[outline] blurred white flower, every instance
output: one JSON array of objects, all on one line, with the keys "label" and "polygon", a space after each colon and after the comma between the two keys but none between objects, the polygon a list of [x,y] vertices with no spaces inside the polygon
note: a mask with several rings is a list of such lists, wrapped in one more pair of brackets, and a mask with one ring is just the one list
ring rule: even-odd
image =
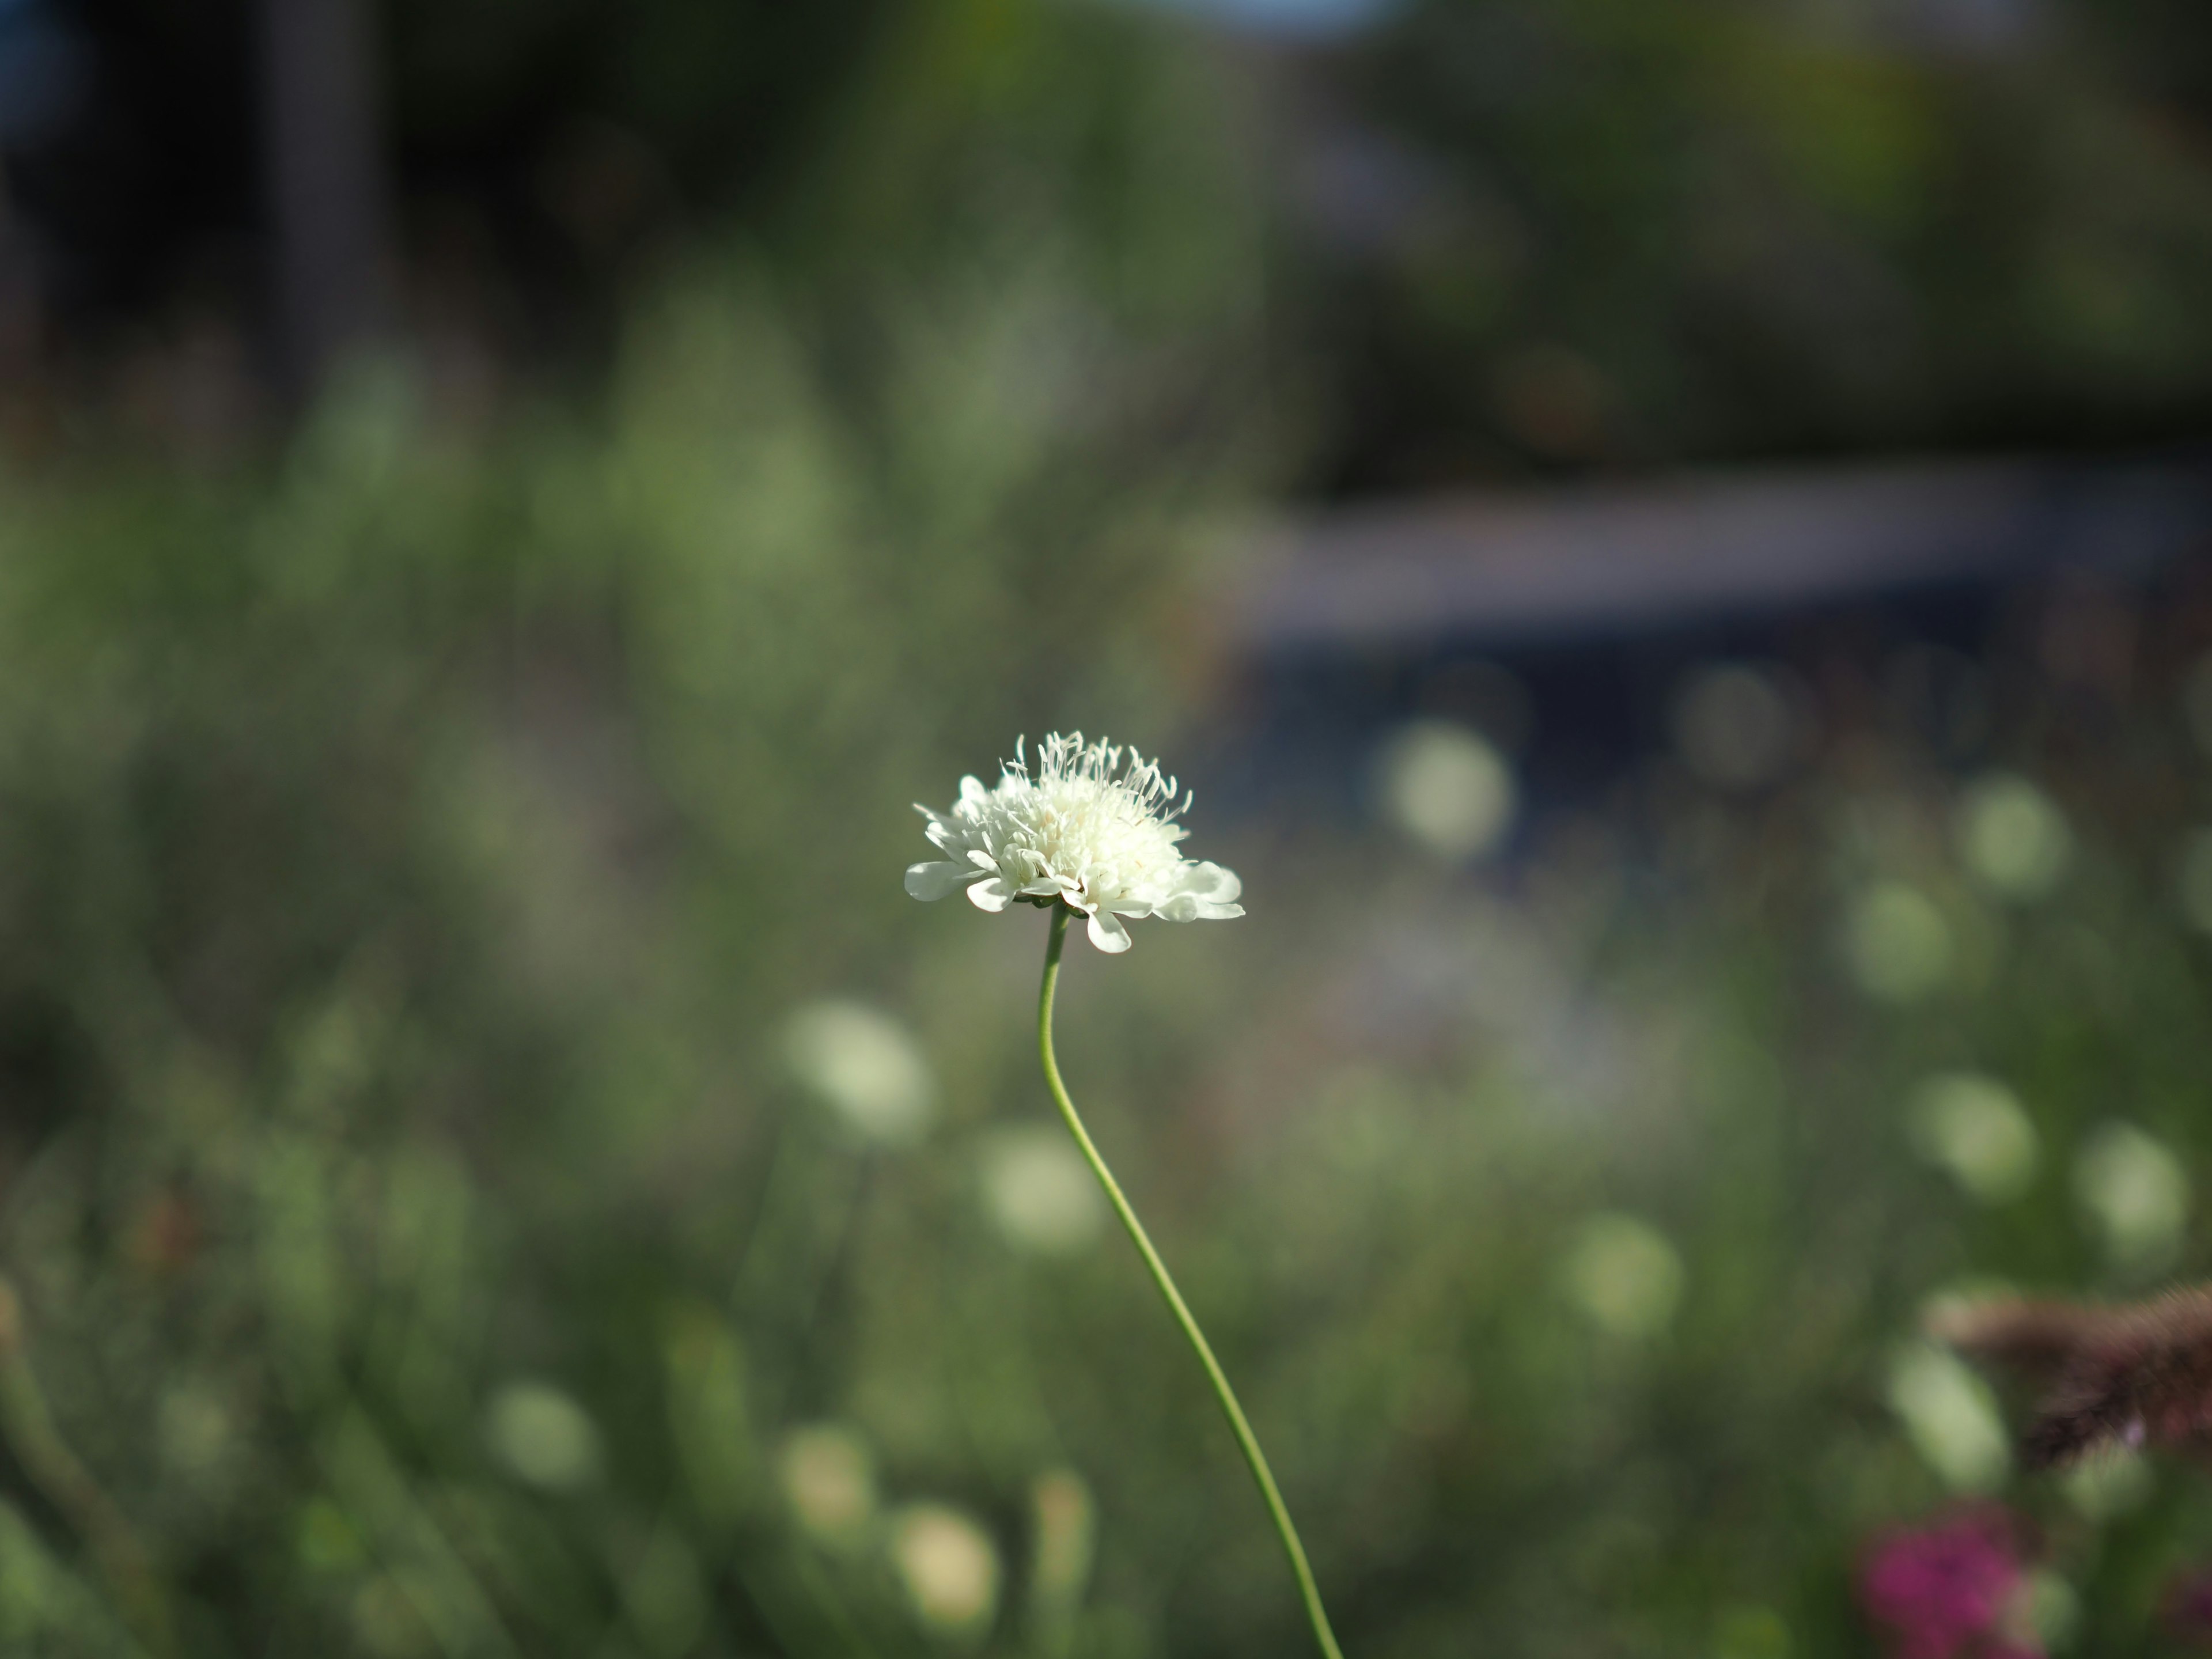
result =
[{"label": "blurred white flower", "polygon": [[1455,860],[1472,860],[1494,849],[1512,823],[1517,793],[1510,768],[1491,743],[1463,726],[1443,720],[1419,720],[1407,726],[1395,736],[1382,755],[1381,779],[1384,804],[1391,818],[1408,836],[1438,856]]},{"label": "blurred white flower", "polygon": [[2072,855],[2073,838],[2063,813],[2044,792],[2023,777],[1999,772],[1976,781],[1960,797],[1955,823],[1956,840],[1966,867],[1984,887],[2002,898],[2032,901],[2050,892],[2063,874]]},{"label": "blurred white flower", "polygon": [[933,902],[963,886],[976,907],[995,914],[1018,899],[1048,905],[1057,900],[1087,916],[1091,943],[1108,953],[1126,951],[1132,941],[1121,918],[1154,916],[1175,921],[1241,916],[1241,884],[1236,874],[1213,863],[1187,860],[1176,849],[1188,832],[1176,822],[1178,786],[1135,752],[1102,742],[1086,744],[1079,732],[1044,738],[1033,776],[1018,743],[1016,757],[990,789],[971,775],[962,781],[960,799],[944,815],[917,805],[928,821],[927,838],[948,857],[911,866],[905,873],[905,890],[915,898]]},{"label": "blurred white flower", "polygon": [[933,1114],[937,1085],[919,1046],[898,1022],[864,1004],[842,1000],[825,1000],[805,1006],[790,1017],[784,1033],[785,1057],[793,1074],[835,1109],[848,1127],[866,1139],[893,1145],[912,1143],[926,1131]]},{"label": "blurred white flower", "polygon": [[2100,1127],[2086,1140],[2075,1160],[2073,1175],[2075,1194],[2100,1231],[2108,1256],[2116,1267],[2142,1268],[2162,1265],[2177,1249],[2190,1207],[2190,1182],[2179,1159],[2164,1144],[2131,1125],[2114,1121]]},{"label": "blurred white flower", "polygon": [[1010,1244],[1042,1255],[1068,1254],[1084,1248],[1097,1238],[1106,1218],[1104,1204],[1095,1179],[1063,1133],[1043,1128],[1015,1128],[1000,1133],[985,1144],[981,1162],[982,1191],[991,1217]]},{"label": "blurred white flower", "polygon": [[1096,1506],[1086,1482],[1073,1469],[1058,1468],[1039,1475],[1032,1486],[1031,1498],[1035,1534],[1032,1559],[1032,1587],[1036,1601],[1050,1609],[1067,1609],[1080,1601],[1091,1571],[1096,1542]]},{"label": "blurred white flower", "polygon": [[1843,941],[1846,963],[1861,990],[1880,1000],[1900,1004],[1918,1001],[1942,986],[1949,975],[1954,952],[1950,927],[1935,903],[1912,886],[1900,881],[1885,880],[1872,884],[1855,899],[1846,917]]},{"label": "blurred white flower", "polygon": [[570,1491],[586,1486],[597,1478],[600,1466],[600,1440],[592,1419],[568,1395],[546,1382],[520,1380],[506,1385],[492,1398],[486,1417],[486,1438],[493,1452],[518,1478],[547,1491]]},{"label": "blurred white flower", "polygon": [[1950,1174],[1967,1194],[1983,1203],[2000,1203],[2021,1195],[2033,1182],[2039,1147],[2035,1128],[2014,1092],[1996,1079],[1973,1073],[1951,1072],[1929,1077],[1915,1091],[1908,1111],[1908,1130],[1921,1157]]},{"label": "blurred white flower", "polygon": [[1904,1346],[1893,1355],[1887,1382],[1887,1398],[1923,1460],[1955,1492],[1990,1492],[2002,1483],[2012,1466],[2008,1437],[1988,1385],[1950,1352],[1922,1341]]},{"label": "blurred white flower", "polygon": [[988,1625],[997,1604],[1000,1572],[999,1555],[988,1534],[959,1510],[937,1504],[918,1504],[904,1509],[893,1522],[890,1541],[891,1557],[920,1620],[934,1632],[954,1636],[975,1636]]},{"label": "blurred white flower", "polygon": [[1684,1275],[1680,1256],[1665,1236],[1642,1221],[1625,1214],[1605,1212],[1590,1217],[1579,1230],[1565,1263],[1565,1288],[1575,1303],[1590,1321],[1610,1335],[1626,1340],[1659,1335],[1671,1322],[1681,1296]]},{"label": "blurred white flower", "polygon": [[2065,1471],[2061,1481],[2067,1498],[2092,1523],[2102,1523],[2139,1507],[2150,1497],[2154,1483],[2148,1461],[2138,1449],[2122,1446],[2101,1449],[2081,1459]]},{"label": "blurred white flower", "polygon": [[1675,742],[1691,769],[1707,782],[1729,788],[1752,788],[1773,781],[1787,769],[1799,741],[1799,721],[1790,701],[1771,674],[1745,664],[1708,666],[1688,679],[1676,696],[1672,713]]},{"label": "blurred white flower", "polygon": [[802,1527],[819,1539],[837,1545],[851,1545],[862,1536],[876,1514],[878,1501],[873,1462],[864,1442],[851,1430],[835,1425],[817,1425],[793,1431],[784,1443],[777,1469],[785,1496]]}]

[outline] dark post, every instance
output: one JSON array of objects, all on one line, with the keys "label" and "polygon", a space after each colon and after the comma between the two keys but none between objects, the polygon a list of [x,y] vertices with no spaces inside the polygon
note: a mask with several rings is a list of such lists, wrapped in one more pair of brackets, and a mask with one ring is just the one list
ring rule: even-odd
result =
[{"label": "dark post", "polygon": [[295,393],[310,394],[337,359],[387,334],[392,324],[392,271],[378,97],[377,56],[372,0],[261,0],[264,124],[282,370]]}]

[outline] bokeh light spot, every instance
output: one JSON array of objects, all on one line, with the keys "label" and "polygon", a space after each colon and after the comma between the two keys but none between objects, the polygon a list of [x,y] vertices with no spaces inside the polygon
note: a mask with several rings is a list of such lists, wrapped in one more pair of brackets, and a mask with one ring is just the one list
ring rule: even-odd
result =
[{"label": "bokeh light spot", "polygon": [[1908,1128],[1916,1149],[1924,1159],[1948,1172],[1969,1195],[1985,1204],[2002,1203],[2022,1195],[2033,1184],[2039,1160],[2039,1139],[2033,1125],[2014,1094],[1998,1080],[1973,1073],[1954,1072],[1931,1075],[1915,1090],[1908,1109]]},{"label": "bokeh light spot", "polygon": [[493,1452],[509,1470],[527,1483],[547,1491],[567,1492],[587,1486],[596,1480],[600,1468],[600,1438],[589,1417],[568,1395],[546,1382],[525,1381],[508,1383],[494,1396],[486,1417],[486,1438]]},{"label": "bokeh light spot", "polygon": [[2012,774],[1994,774],[1977,781],[1961,796],[1957,815],[1956,838],[1966,868],[1983,887],[1999,897],[2028,902],[2048,895],[2063,876],[2072,856],[2073,837],[2064,815],[2047,794],[2027,780]]},{"label": "bokeh light spot", "polygon": [[1389,817],[1408,836],[1439,857],[1454,861],[1472,860],[1496,849],[1510,829],[1516,809],[1517,791],[1510,769],[1495,747],[1479,734],[1452,721],[1421,720],[1403,727],[1385,749],[1382,767],[1382,800]]},{"label": "bokeh light spot", "polygon": [[1922,1000],[1942,987],[1950,975],[1954,951],[1951,927],[1936,905],[1917,888],[1899,880],[1884,880],[1869,886],[1851,902],[1845,919],[1843,941],[1845,961],[1855,983],[1869,996],[1881,1001],[1902,1005]]},{"label": "bokeh light spot", "polygon": [[1988,1384],[1950,1352],[1922,1341],[1901,1346],[1891,1358],[1887,1394],[1914,1448],[1931,1469],[1953,1490],[1963,1492],[1988,1492],[2002,1484],[2012,1467],[2009,1438]]},{"label": "bokeh light spot", "polygon": [[1040,1603],[1053,1607],[1071,1607],[1082,1598],[1091,1571],[1096,1544],[1096,1506],[1087,1483],[1074,1470],[1060,1468],[1042,1473],[1031,1486],[1031,1505],[1035,1534],[1032,1573],[1032,1591]]},{"label": "bokeh light spot", "polygon": [[973,1639],[982,1635],[996,1610],[1000,1574],[1000,1556],[988,1534],[963,1512],[940,1504],[918,1504],[902,1510],[892,1523],[890,1555],[921,1623],[938,1634]]},{"label": "bokeh light spot", "polygon": [[1063,1132],[1040,1127],[1005,1130],[987,1141],[981,1158],[982,1188],[988,1210],[1002,1237],[1018,1249],[1044,1255],[1067,1255],[1082,1249],[1097,1239],[1106,1218],[1105,1204],[1094,1177]]},{"label": "bokeh light spot", "polygon": [[2082,1143],[2073,1171],[2075,1195],[2096,1230],[2111,1264],[2120,1268],[2141,1271],[2163,1266],[2177,1251],[2190,1209],[2190,1182],[2179,1159],[2160,1141],[2130,1124],[2115,1121],[2100,1127]]},{"label": "bokeh light spot", "polygon": [[933,1119],[937,1091],[932,1071],[917,1044],[900,1023],[878,1011],[857,1002],[833,1000],[810,1004],[792,1014],[785,1030],[785,1055],[793,1074],[863,1139],[890,1146],[910,1145],[922,1138]]},{"label": "bokeh light spot", "polygon": [[1666,1237],[1648,1224],[1625,1213],[1604,1212],[1589,1218],[1578,1231],[1565,1263],[1565,1285],[1573,1302],[1593,1323],[1610,1335],[1630,1340],[1659,1335],[1671,1324],[1681,1297],[1685,1276],[1680,1255]]},{"label": "bokeh light spot", "polygon": [[2148,1462],[2139,1450],[2122,1446],[2094,1451],[2068,1469],[2062,1478],[2062,1486],[2069,1503],[2087,1519],[2099,1525],[2138,1509],[2151,1497],[2155,1482]]},{"label": "bokeh light spot", "polygon": [[786,1440],[779,1462],[779,1474],[784,1494],[801,1527],[821,1540],[842,1546],[853,1543],[864,1534],[877,1513],[878,1501],[873,1459],[859,1435],[841,1425],[825,1424],[797,1429]]},{"label": "bokeh light spot", "polygon": [[1705,781],[1727,789],[1749,789],[1772,783],[1786,772],[1799,745],[1799,722],[1790,701],[1772,674],[1750,665],[1732,664],[1707,666],[1689,678],[1676,695],[1672,712],[1674,740],[1686,764]]}]

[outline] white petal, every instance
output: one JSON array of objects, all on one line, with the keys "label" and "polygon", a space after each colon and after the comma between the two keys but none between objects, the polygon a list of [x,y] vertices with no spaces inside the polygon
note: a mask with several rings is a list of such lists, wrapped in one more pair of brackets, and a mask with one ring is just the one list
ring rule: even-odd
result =
[{"label": "white petal", "polygon": [[1234,902],[1241,893],[1241,882],[1235,873],[1212,863],[1188,864],[1178,873],[1173,891],[1158,903],[1154,914],[1168,921],[1186,921],[1200,919],[1224,919],[1244,914],[1242,906]]},{"label": "white petal", "polygon": [[1200,920],[1233,919],[1245,915],[1244,908],[1237,904],[1222,905],[1186,899],[1181,899],[1162,906],[1151,914],[1161,920],[1177,922],[1187,922]]},{"label": "white petal", "polygon": [[914,864],[905,871],[904,888],[912,897],[927,902],[933,902],[948,896],[964,881],[972,879],[973,872],[964,865],[949,861],[929,861]]},{"label": "white petal", "polygon": [[963,777],[960,787],[961,804],[971,806],[979,806],[988,799],[988,792],[978,778],[972,775]]},{"label": "white petal", "polygon": [[1013,890],[1001,878],[994,878],[976,882],[968,889],[968,896],[977,908],[989,913],[998,913],[1006,908],[1015,896]]},{"label": "white petal", "polygon": [[1241,880],[1235,872],[1212,862],[1200,862],[1192,866],[1182,884],[1183,890],[1190,891],[1205,902],[1224,904],[1232,903],[1241,896]]},{"label": "white petal", "polygon": [[1118,954],[1129,949],[1133,941],[1125,926],[1111,912],[1101,911],[1090,915],[1087,930],[1091,945],[1102,951],[1111,954]]}]

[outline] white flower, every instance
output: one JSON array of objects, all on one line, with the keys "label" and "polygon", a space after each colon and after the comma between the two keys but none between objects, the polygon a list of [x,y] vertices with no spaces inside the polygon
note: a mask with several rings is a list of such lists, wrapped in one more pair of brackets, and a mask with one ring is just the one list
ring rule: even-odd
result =
[{"label": "white flower", "polygon": [[791,1017],[785,1029],[785,1057],[796,1077],[824,1100],[861,1139],[890,1146],[919,1140],[933,1115],[937,1086],[927,1061],[913,1037],[899,1022],[866,1005],[839,999],[806,1004]]},{"label": "white flower", "polygon": [[905,873],[905,890],[921,901],[938,901],[962,885],[978,908],[997,913],[1018,898],[1047,906],[1058,900],[1086,915],[1091,944],[1108,953],[1127,951],[1132,940],[1121,918],[1155,916],[1175,921],[1241,916],[1239,878],[1217,864],[1184,860],[1176,849],[1188,832],[1177,823],[1176,783],[1133,752],[1103,742],[1086,744],[1080,733],[1049,736],[1042,742],[1034,776],[1018,743],[1017,757],[990,789],[972,775],[962,779],[960,799],[944,815],[917,805],[929,822],[927,836],[947,857],[914,865]]},{"label": "white flower", "polygon": [[893,1522],[890,1541],[891,1559],[923,1623],[940,1634],[980,1636],[990,1622],[998,1601],[1001,1574],[1000,1556],[988,1534],[961,1511],[942,1504],[924,1502],[906,1507]]},{"label": "white flower", "polygon": [[520,1479],[548,1491],[574,1490],[591,1484],[599,1475],[602,1459],[599,1436],[592,1419],[566,1394],[547,1383],[525,1380],[507,1384],[491,1401],[485,1429],[493,1450]]},{"label": "white flower", "polygon": [[853,1543],[865,1536],[878,1511],[878,1492],[874,1463],[866,1445],[854,1431],[831,1423],[797,1429],[785,1442],[778,1468],[785,1494],[803,1528],[817,1537],[831,1543]]},{"label": "white flower", "polygon": [[986,1145],[981,1162],[982,1191],[988,1210],[1007,1242],[1018,1249],[1045,1255],[1069,1255],[1094,1242],[1109,1218],[1099,1189],[1065,1133],[1054,1127],[1039,1125],[1002,1130]]}]

